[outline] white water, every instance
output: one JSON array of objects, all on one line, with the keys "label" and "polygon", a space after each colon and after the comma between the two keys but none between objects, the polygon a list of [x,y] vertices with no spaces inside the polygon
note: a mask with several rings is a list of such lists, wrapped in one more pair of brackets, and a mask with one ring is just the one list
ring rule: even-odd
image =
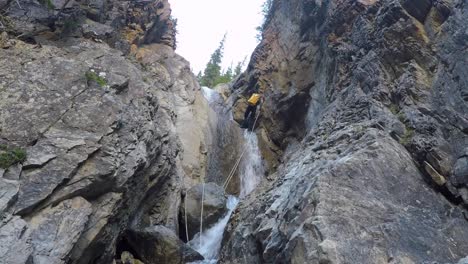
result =
[{"label": "white water", "polygon": [[221,246],[221,242],[225,227],[233,211],[237,205],[239,200],[234,196],[228,196],[227,203],[228,213],[222,218],[213,226],[202,233],[201,238],[201,244],[199,234],[195,235],[195,236],[189,243],[190,246],[201,254],[206,260],[191,263],[196,264],[213,264],[217,263],[217,260]]},{"label": "white water", "polygon": [[240,193],[240,197],[242,198],[251,193],[260,182],[264,174],[263,164],[258,145],[258,140],[256,134],[245,129],[244,134],[245,146],[246,150],[242,159],[240,169],[240,180],[241,184]]},{"label": "white water", "polygon": [[207,100],[209,102],[213,102],[217,99],[216,98],[220,96],[218,92],[208,87],[203,86],[202,89],[201,89],[204,96]]},{"label": "white water", "polygon": [[[264,171],[256,134],[245,129],[244,134],[244,145],[245,151],[239,167],[240,180],[241,184],[240,189],[240,197],[242,198],[252,192],[259,183],[264,175]],[[239,200],[234,196],[228,196],[227,203],[228,213],[213,226],[202,233],[200,240],[200,235],[198,233],[189,243],[189,245],[203,256],[205,260],[196,262],[192,262],[192,264],[216,264],[221,246],[224,230],[232,213],[237,205]],[[213,102],[219,94],[215,91],[206,87],[202,87],[202,91],[205,97],[209,102]]]}]

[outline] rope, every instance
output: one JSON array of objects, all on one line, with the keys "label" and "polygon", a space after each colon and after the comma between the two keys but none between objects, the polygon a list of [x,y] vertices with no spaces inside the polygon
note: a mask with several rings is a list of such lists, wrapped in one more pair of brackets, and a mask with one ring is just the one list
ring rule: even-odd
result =
[{"label": "rope", "polygon": [[202,241],[202,235],[203,219],[203,210],[204,206],[203,205],[204,200],[205,184],[203,180],[202,186],[202,190],[201,207],[201,211],[200,228],[199,236],[200,242],[200,247],[201,249]]},{"label": "rope", "polygon": [[[247,149],[247,147],[245,147],[239,158],[233,167],[228,177],[224,183],[223,186],[224,190],[226,190],[229,183],[236,171],[244,154]],[[255,128],[255,126],[260,115],[261,107],[261,105],[260,105],[258,113],[255,119],[252,128],[252,132]]]},{"label": "rope", "polygon": [[[186,203],[186,199],[187,193],[184,197],[184,209],[185,221],[185,225],[186,239],[188,243],[189,240],[188,225],[187,220],[187,216]],[[184,190],[185,188],[185,182],[184,184]],[[188,191],[186,190],[185,190],[186,192]]]},{"label": "rope", "polygon": [[239,165],[242,158],[244,154],[246,149],[244,149],[244,150],[241,154],[238,160],[237,160],[230,173],[223,185],[223,189],[224,187],[225,191],[231,179],[235,173],[235,172],[237,169],[238,165]]},{"label": "rope", "polygon": [[184,210],[185,226],[186,240],[188,243],[189,239],[188,227],[187,216],[187,203],[186,205],[187,197],[187,191],[185,183],[185,176],[183,176],[182,181],[183,190],[185,191],[185,194],[183,198]]},{"label": "rope", "polygon": [[[202,179],[202,190],[201,207],[200,226],[199,239],[199,243],[201,249],[202,241],[203,221],[204,200],[205,187],[205,183],[203,177]],[[228,185],[239,165],[241,160],[247,149],[247,147],[245,147],[239,158],[236,162],[229,175],[223,185],[225,191]],[[255,119],[252,128],[252,132],[255,128],[255,126],[260,115],[261,105],[260,105],[258,113]],[[187,219],[186,210],[186,206],[185,208],[185,213],[186,233],[188,239]]]}]

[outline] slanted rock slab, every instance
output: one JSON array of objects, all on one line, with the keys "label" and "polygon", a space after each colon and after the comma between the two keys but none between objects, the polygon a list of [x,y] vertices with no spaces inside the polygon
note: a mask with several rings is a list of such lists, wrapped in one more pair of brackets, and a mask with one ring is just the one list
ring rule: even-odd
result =
[{"label": "slanted rock slab", "polygon": [[127,232],[125,237],[132,249],[137,253],[139,258],[146,264],[155,264],[160,263],[175,264],[191,262],[205,259],[200,254],[187,245],[182,242],[173,231],[163,226],[157,226],[149,227],[142,230],[130,230]]},{"label": "slanted rock slab", "polygon": [[[226,202],[226,197],[223,188],[213,183],[206,183],[204,187],[203,208],[203,230],[215,224],[227,211]],[[184,204],[180,207],[180,213],[182,225],[180,226],[185,226],[185,214],[184,210],[186,210],[187,220],[187,225],[189,232],[189,239],[192,239],[195,234],[199,232],[201,221],[200,223],[201,213],[201,204],[203,189],[203,184],[198,184],[187,191]]]}]

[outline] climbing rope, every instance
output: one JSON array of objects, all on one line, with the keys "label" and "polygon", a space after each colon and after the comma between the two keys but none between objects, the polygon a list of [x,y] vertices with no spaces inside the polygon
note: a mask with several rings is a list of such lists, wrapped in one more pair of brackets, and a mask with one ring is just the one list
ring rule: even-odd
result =
[{"label": "climbing rope", "polygon": [[202,241],[202,236],[203,218],[203,213],[204,205],[203,207],[204,199],[205,187],[205,183],[203,179],[202,180],[202,190],[201,207],[201,215],[200,224],[199,241],[200,247],[201,249]]},{"label": "climbing rope", "polygon": [[227,187],[236,170],[237,170],[238,165],[239,165],[242,158],[246,150],[247,149],[244,149],[239,158],[236,162],[232,169],[231,169],[230,173],[227,178],[223,185],[224,190],[226,190]]},{"label": "climbing rope", "polygon": [[187,216],[186,203],[186,199],[187,193],[184,198],[184,209],[185,225],[186,239],[188,243],[189,240],[188,225],[187,220]]},{"label": "climbing rope", "polygon": [[[231,170],[229,175],[223,185],[224,190],[226,191],[227,188],[230,182],[230,181],[234,175],[239,165],[241,160],[247,149],[247,147],[245,147],[239,158]],[[255,126],[260,115],[261,107],[261,105],[260,105],[258,113],[255,119],[252,128],[252,132],[255,128]]]},{"label": "climbing rope", "polygon": [[185,194],[183,198],[184,209],[185,227],[186,239],[188,243],[189,240],[188,226],[187,219],[187,203],[186,205],[187,197],[187,191],[185,183],[185,177],[183,177],[182,180],[183,189],[185,192]]},{"label": "climbing rope", "polygon": [[[203,220],[204,202],[205,188],[205,184],[204,177],[202,177],[202,190],[201,205],[200,222],[199,243],[201,249],[202,243]],[[240,156],[231,170],[229,175],[223,185],[225,191],[228,185],[239,165],[241,160],[247,149],[247,147],[246,146]],[[252,132],[255,128],[255,126],[260,115],[261,105],[260,105],[258,113],[255,119],[252,128]],[[185,219],[186,227],[187,241],[188,239],[188,234],[187,221],[186,208],[185,210]]]}]

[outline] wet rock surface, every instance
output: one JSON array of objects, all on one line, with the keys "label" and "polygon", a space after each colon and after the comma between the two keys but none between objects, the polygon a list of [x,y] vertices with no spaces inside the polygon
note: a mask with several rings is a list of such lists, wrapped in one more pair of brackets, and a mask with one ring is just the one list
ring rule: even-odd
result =
[{"label": "wet rock surface", "polygon": [[279,159],[283,162],[276,171],[273,161],[267,165],[275,172],[235,210],[224,238],[220,263],[456,263],[468,253],[468,219],[464,168],[468,136],[465,129],[468,107],[464,98],[466,83],[463,71],[467,71],[466,54],[466,34],[467,6],[465,1],[362,1],[331,0],[327,1],[274,1],[261,42],[254,53],[247,70],[233,86],[234,92],[246,98],[257,82],[266,98],[258,131],[263,156],[270,155],[272,161]]},{"label": "wet rock surface", "polygon": [[163,226],[152,226],[154,227],[149,227],[143,230],[131,230],[125,235],[126,239],[132,248],[144,263],[152,264],[163,263],[174,264],[194,262],[194,261],[203,260],[203,257],[197,252],[181,241],[173,231]]},{"label": "wet rock surface", "polygon": [[[230,96],[229,89],[229,85],[225,84],[221,84],[212,89],[205,87],[203,89],[204,96],[208,98],[209,104],[211,110],[208,117],[209,131],[211,135],[208,147],[210,150],[207,154],[207,169],[205,181],[209,182],[213,182],[220,186],[226,185],[226,192],[235,195],[240,195],[240,171],[237,169],[233,171],[234,164],[237,163],[240,156],[246,147],[246,143],[242,136],[243,131],[236,122],[232,119],[231,104],[234,98]],[[227,184],[227,180],[232,170],[232,176]]]},{"label": "wet rock surface", "polygon": [[[199,184],[186,191],[184,201],[186,202],[181,205],[179,213],[180,225],[182,236],[185,240],[185,224],[187,224],[188,232],[188,240],[191,240],[196,234],[200,232],[202,203],[202,197],[203,199],[203,231],[214,224],[227,212],[226,201],[226,195],[223,188],[213,183],[208,183],[204,184]],[[185,222],[185,218],[187,219],[187,223]]]}]

